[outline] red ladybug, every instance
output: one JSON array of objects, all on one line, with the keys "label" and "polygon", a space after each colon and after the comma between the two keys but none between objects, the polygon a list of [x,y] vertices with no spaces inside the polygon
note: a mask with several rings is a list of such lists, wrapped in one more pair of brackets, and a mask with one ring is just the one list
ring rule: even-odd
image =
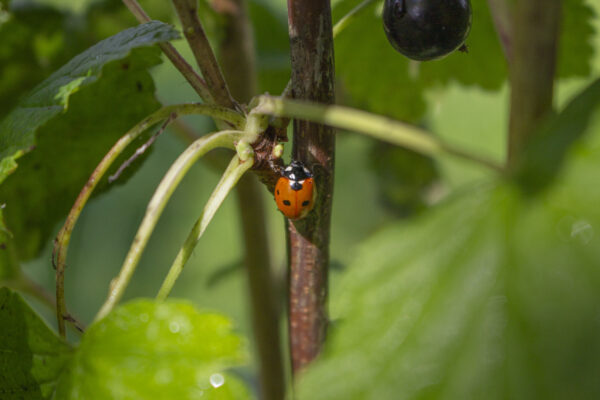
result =
[{"label": "red ladybug", "polygon": [[280,211],[288,218],[293,220],[305,217],[313,208],[316,196],[316,190],[311,172],[301,163],[297,161],[292,161],[284,170],[282,175],[277,182],[275,189],[275,201]]}]

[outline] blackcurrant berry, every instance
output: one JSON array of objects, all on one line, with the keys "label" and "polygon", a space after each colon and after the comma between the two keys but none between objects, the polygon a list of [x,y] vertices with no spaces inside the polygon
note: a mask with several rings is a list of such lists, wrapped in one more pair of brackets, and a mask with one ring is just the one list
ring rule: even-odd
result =
[{"label": "blackcurrant berry", "polygon": [[407,57],[415,60],[424,61],[442,57],[462,46],[470,31],[472,11],[469,0],[385,0],[383,15],[384,30],[391,45],[398,51]]}]

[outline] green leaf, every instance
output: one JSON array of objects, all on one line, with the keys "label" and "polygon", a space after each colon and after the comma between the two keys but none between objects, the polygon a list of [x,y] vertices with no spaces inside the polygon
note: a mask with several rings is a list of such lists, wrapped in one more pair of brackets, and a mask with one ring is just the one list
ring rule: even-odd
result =
[{"label": "green leaf", "polygon": [[588,127],[597,111],[597,107],[600,102],[600,79],[594,82],[578,96],[559,114],[550,118],[533,138],[531,143],[526,149],[522,160],[515,174],[523,189],[529,192],[535,192],[549,184],[560,171],[566,154],[572,144],[588,131]]},{"label": "green leaf", "polygon": [[0,398],[7,400],[50,398],[54,391],[59,376],[72,353],[70,347],[57,337],[19,295],[6,288],[0,288],[0,331],[2,335],[0,342]]},{"label": "green leaf", "polygon": [[248,9],[252,22],[257,54],[257,61],[259,92],[268,92],[273,94],[277,94],[281,93],[287,84],[290,78],[289,41],[287,23],[287,17],[285,10],[277,9],[273,1],[257,0],[248,2]]},{"label": "green leaf", "polygon": [[557,69],[557,73],[559,78],[582,77],[589,76],[591,72],[591,61],[594,55],[593,39],[595,32],[593,21],[597,16],[589,1],[583,0],[564,0],[562,7],[561,35],[559,42]]},{"label": "green leaf", "polygon": [[[147,69],[160,62],[159,49],[150,47],[136,49],[129,55],[131,49],[164,40],[176,34],[170,27],[157,21],[121,33],[100,43],[77,57],[39,86],[25,101],[0,123],[0,147],[6,156],[0,163],[0,179],[16,167],[15,159],[27,150],[36,149],[19,160],[21,166],[0,187],[0,202],[6,203],[5,214],[7,223],[14,236],[19,259],[26,260],[36,256],[47,242],[57,222],[65,216],[94,168],[117,139],[137,122],[160,106],[154,96],[154,83]],[[108,187],[102,182],[97,193]]]},{"label": "green leaf", "polygon": [[433,159],[403,148],[392,146],[383,142],[374,142],[369,151],[369,166],[374,172],[372,179],[377,182],[379,198],[386,207],[400,217],[407,217],[425,208],[430,201],[431,195],[440,183],[440,176],[437,164]]},{"label": "green leaf", "polygon": [[30,5],[28,8],[24,6],[0,16],[0,35],[3,39],[0,43],[0,63],[2,70],[0,77],[0,118],[4,117],[15,106],[22,95],[32,89],[52,72],[66,62],[74,55],[71,51],[75,48],[80,48],[79,44],[80,32],[73,29],[76,24],[69,24],[65,15],[49,8]]},{"label": "green leaf", "polygon": [[0,283],[8,281],[15,281],[19,276],[20,272],[16,257],[13,240],[13,235],[8,229],[4,220],[3,212],[4,204],[0,204]]},{"label": "green leaf", "polygon": [[0,184],[16,167],[15,160],[26,152],[30,151],[35,144],[35,136],[37,129],[51,119],[67,109],[70,96],[82,88],[98,80],[105,64],[127,57],[132,49],[178,38],[178,33],[169,25],[157,21],[153,21],[124,31],[100,42],[74,58],[35,88],[31,94],[26,98],[5,118],[0,123],[0,170]]},{"label": "green leaf", "polygon": [[[366,242],[337,292],[333,292],[332,314],[338,321],[333,327],[322,357],[307,371],[299,385],[299,399],[327,399],[547,399],[600,398],[600,268],[600,219],[598,173],[600,166],[600,114],[597,100],[585,92],[577,101],[589,100],[595,111],[585,132],[568,151],[565,164],[552,185],[535,197],[528,196],[514,182],[504,181],[464,193],[410,223],[395,223]],[[573,126],[577,126],[579,114],[564,111]],[[564,129],[558,125],[555,135]]]},{"label": "green leaf", "polygon": [[174,399],[180,400],[201,398],[216,399],[248,399],[247,389],[226,370],[231,367],[243,363],[246,357],[243,340],[231,331],[231,322],[220,314],[200,313],[189,303],[178,301],[159,303],[148,300],[138,300],[117,308],[105,318],[90,326],[83,337],[72,364],[59,383],[57,398],[64,399]]}]

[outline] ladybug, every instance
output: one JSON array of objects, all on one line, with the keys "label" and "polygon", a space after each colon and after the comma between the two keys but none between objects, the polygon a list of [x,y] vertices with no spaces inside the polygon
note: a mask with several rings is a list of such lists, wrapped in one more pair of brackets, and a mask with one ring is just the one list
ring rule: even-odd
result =
[{"label": "ladybug", "polygon": [[275,201],[280,211],[288,218],[294,220],[303,218],[312,210],[316,197],[316,189],[314,183],[313,176],[309,169],[304,166],[301,162],[296,161],[292,161],[283,171],[282,175],[277,182],[275,188]]}]

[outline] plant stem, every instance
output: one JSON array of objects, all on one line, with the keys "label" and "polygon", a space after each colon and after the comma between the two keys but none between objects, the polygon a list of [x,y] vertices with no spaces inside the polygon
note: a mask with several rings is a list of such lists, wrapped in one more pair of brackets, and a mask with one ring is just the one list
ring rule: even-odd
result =
[{"label": "plant stem", "polygon": [[166,106],[156,111],[136,125],[117,141],[97,166],[78,196],[67,217],[64,225],[59,232],[55,241],[53,256],[53,261],[56,271],[56,308],[59,333],[62,337],[66,335],[64,317],[67,313],[64,290],[64,273],[68,247],[72,232],[84,206],[95,188],[108,169],[129,144],[147,129],[174,114],[178,115],[199,114],[209,115],[221,119],[226,120],[237,126],[242,127],[245,123],[243,117],[233,111],[217,106],[198,104],[182,104]]},{"label": "plant stem", "polygon": [[235,155],[211,195],[198,219],[180,250],[167,275],[157,295],[157,300],[162,301],[166,299],[198,242],[216,212],[225,198],[245,172],[253,166],[253,159],[250,159],[245,162],[241,163],[238,156]]},{"label": "plant stem", "polygon": [[[351,10],[338,21],[335,24],[332,29],[333,38],[335,39],[341,32],[349,26],[352,21],[370,5],[378,0],[364,0],[364,1]],[[289,118],[285,117],[278,117],[270,124],[279,128],[286,128],[289,123]],[[288,98],[292,96],[292,82],[290,80],[279,97]]]},{"label": "plant stem", "polygon": [[[289,222],[289,250],[290,272],[289,305],[289,331],[291,349],[292,369],[295,376],[318,355],[324,342],[327,323],[327,306],[330,226],[333,184],[335,137],[331,127],[296,119],[294,123],[292,158],[304,163],[313,169],[318,197],[313,211],[306,219]],[[334,102],[334,60],[330,2],[321,0],[288,0],[288,20],[292,69],[292,97],[329,104]]]},{"label": "plant stem", "polygon": [[[159,43],[158,45],[164,53],[185,78],[191,86],[204,101],[208,103],[213,103],[213,97],[205,81],[192,67],[175,48],[174,46],[167,42],[168,43]],[[151,19],[136,0],[122,0],[123,2],[140,23],[145,23],[151,21]]]},{"label": "plant stem", "polygon": [[[269,248],[264,201],[262,195],[263,188],[254,175],[246,174],[238,183],[236,191],[243,235],[244,251],[244,262],[249,290],[252,324],[256,349],[258,356],[259,376],[261,400],[279,400],[285,397],[286,384],[282,348],[280,317],[280,296],[273,278],[273,271]],[[257,78],[253,32],[248,15],[246,0],[213,0],[214,9],[228,10],[221,13],[224,19],[224,33],[219,46],[219,60],[232,94],[238,100],[247,104],[257,92]]]},{"label": "plant stem", "polygon": [[513,8],[509,1],[511,0],[488,0],[488,5],[494,24],[497,33],[505,55],[506,60],[510,62],[512,55],[512,24]]},{"label": "plant stem", "polygon": [[336,23],[333,27],[333,36],[334,38],[349,25],[356,16],[357,16],[370,5],[378,0],[365,0],[359,4],[351,10],[338,21]]},{"label": "plant stem", "polygon": [[219,105],[235,109],[236,105],[231,95],[206,35],[198,17],[197,4],[197,0],[172,0],[182,25],[184,33],[199,67],[206,81],[207,86],[215,102]]},{"label": "plant stem", "polygon": [[508,155],[509,165],[514,165],[522,152],[524,147],[535,131],[540,122],[552,111],[554,77],[555,73],[561,6],[561,0],[530,0],[516,2],[512,36],[513,40],[512,58],[510,63],[511,101],[509,132]]},{"label": "plant stem", "polygon": [[238,131],[223,131],[204,136],[193,143],[177,158],[161,181],[147,207],[146,213],[138,230],[120,272],[111,285],[108,297],[96,316],[95,321],[99,320],[108,314],[122,297],[140,259],[141,255],[160,216],[172,194],[191,166],[205,153],[217,147],[234,148],[234,141],[240,138],[244,132]]},{"label": "plant stem", "polygon": [[504,168],[499,164],[493,161],[460,149],[444,142],[420,128],[385,117],[346,107],[334,105],[326,105],[268,96],[261,96],[260,103],[255,110],[276,116],[283,116],[302,119],[317,122],[338,128],[362,133],[383,141],[389,142],[412,150],[425,155],[433,156],[443,154],[447,154],[462,158],[500,172]]}]

